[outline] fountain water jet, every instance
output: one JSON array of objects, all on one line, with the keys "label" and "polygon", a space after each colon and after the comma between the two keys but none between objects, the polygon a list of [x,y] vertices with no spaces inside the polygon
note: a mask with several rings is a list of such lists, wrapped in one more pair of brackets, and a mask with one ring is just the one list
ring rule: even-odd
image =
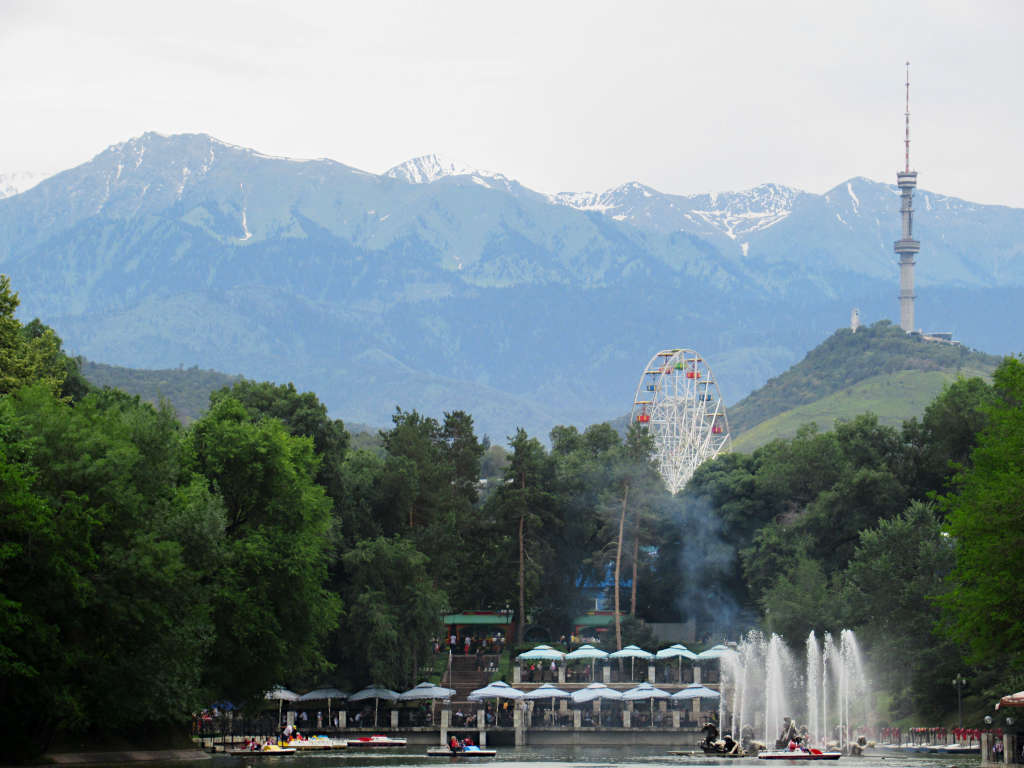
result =
[{"label": "fountain water jet", "polygon": [[804,725],[808,746],[826,747],[835,741],[843,749],[856,738],[855,729],[869,725],[870,717],[870,693],[862,657],[854,633],[843,629],[837,646],[830,633],[825,633],[820,644],[815,633],[811,632],[804,643],[805,663],[800,669],[782,638],[774,634],[767,638],[758,631],[752,631],[736,645],[735,651],[721,659],[722,685],[719,713],[721,726],[742,739],[763,734],[765,745],[771,748],[786,716]]}]

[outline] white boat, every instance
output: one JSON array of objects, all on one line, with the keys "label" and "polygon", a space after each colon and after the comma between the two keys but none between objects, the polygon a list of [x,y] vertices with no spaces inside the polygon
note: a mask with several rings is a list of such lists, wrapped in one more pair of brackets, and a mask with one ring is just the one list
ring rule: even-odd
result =
[{"label": "white boat", "polygon": [[824,752],[820,750],[814,749],[807,751],[798,749],[794,750],[766,750],[761,752],[757,755],[758,759],[765,760],[815,761],[816,760],[838,760],[842,753],[838,751],[830,751]]},{"label": "white boat", "polygon": [[466,758],[483,757],[492,757],[497,755],[496,750],[472,745],[464,748],[462,750],[453,752],[449,747],[436,747],[428,748],[427,752],[427,756],[432,757]]},{"label": "white boat", "polygon": [[405,747],[407,743],[407,739],[403,738],[396,738],[383,735],[373,735],[346,740],[348,748],[372,748],[395,747]]}]

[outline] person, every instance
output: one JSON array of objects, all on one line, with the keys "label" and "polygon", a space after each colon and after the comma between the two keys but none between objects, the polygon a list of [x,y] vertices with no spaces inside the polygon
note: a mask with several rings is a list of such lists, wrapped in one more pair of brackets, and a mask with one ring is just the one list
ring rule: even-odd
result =
[{"label": "person", "polygon": [[457,649],[457,638],[454,632],[450,635],[449,642],[450,650],[454,653]]},{"label": "person", "polygon": [[471,647],[471,637],[468,633],[464,640],[464,654],[469,655]]},{"label": "person", "polygon": [[555,682],[557,678],[557,662],[553,659],[550,666],[551,678],[551,682]]},{"label": "person", "polygon": [[453,734],[450,739],[449,747],[452,752],[460,752],[462,751],[460,743],[457,737]]},{"label": "person", "polygon": [[483,653],[481,648],[478,646],[475,655],[475,670],[479,671],[483,670]]},{"label": "person", "polygon": [[996,762],[1002,762],[1003,752],[1003,742],[1001,738],[996,738],[993,745],[993,760]]}]

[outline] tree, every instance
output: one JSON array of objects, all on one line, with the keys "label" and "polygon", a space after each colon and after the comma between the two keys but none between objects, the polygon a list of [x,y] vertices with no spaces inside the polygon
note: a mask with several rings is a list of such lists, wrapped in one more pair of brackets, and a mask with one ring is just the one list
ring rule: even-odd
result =
[{"label": "tree", "polygon": [[342,628],[348,650],[348,668],[359,683],[374,683],[391,687],[405,686],[413,682],[417,669],[417,661],[424,658],[431,638],[438,632],[441,613],[447,601],[445,593],[431,584],[427,559],[407,538],[379,538],[360,542],[341,557],[345,578],[344,597],[347,609]]},{"label": "tree", "polygon": [[4,477],[1,494],[0,615],[0,661],[11,675],[2,675],[3,722],[17,728],[18,742],[32,733],[33,744],[44,746],[57,728],[73,733],[109,730],[109,711],[121,711],[117,728],[124,734],[143,724],[181,722],[205,699],[200,681],[213,630],[203,578],[221,564],[201,536],[220,533],[223,518],[219,506],[192,506],[175,491],[178,474],[178,426],[168,408],[155,409],[119,392],[90,393],[73,407],[55,397],[47,384],[37,384],[0,398],[0,472]]},{"label": "tree", "polygon": [[14,315],[20,301],[17,293],[12,292],[8,275],[0,274],[0,395],[11,392],[26,384],[43,383],[52,393],[59,393],[68,373],[66,358],[60,353],[60,343],[53,331],[38,324],[29,333],[25,333],[20,323]]},{"label": "tree", "polygon": [[1007,357],[993,374],[994,402],[981,407],[987,419],[971,455],[971,464],[954,478],[952,491],[941,502],[948,519],[946,529],[955,544],[956,564],[950,579],[951,590],[941,598],[945,631],[950,638],[967,646],[971,660],[981,663],[998,661],[1010,675],[1024,670],[1024,625],[1020,620],[1020,607],[1024,602],[1024,582],[1020,578],[1020,552],[1024,550],[1024,377],[1024,361]]},{"label": "tree", "polygon": [[225,565],[214,581],[214,616],[217,636],[207,670],[209,686],[218,693],[239,701],[253,698],[291,676],[323,667],[323,638],[336,621],[339,609],[337,597],[326,589],[331,507],[322,487],[314,483],[319,464],[310,438],[290,436],[280,420],[266,417],[255,424],[246,408],[231,396],[219,399],[205,416],[193,425],[184,442],[186,468],[205,478],[210,492],[221,497],[226,515]]},{"label": "tree", "polygon": [[540,543],[531,528],[542,526],[550,517],[549,510],[552,502],[551,493],[554,477],[554,466],[543,447],[536,438],[530,438],[521,427],[508,442],[513,452],[506,470],[506,484],[497,497],[497,503],[505,518],[514,521],[518,553],[518,567],[516,579],[518,590],[517,643],[522,643],[527,619],[527,577],[537,573],[528,573],[528,542]]},{"label": "tree", "polygon": [[643,505],[655,482],[655,475],[650,459],[653,447],[653,438],[646,429],[634,423],[627,434],[616,471],[617,484],[621,498],[621,503],[616,541],[616,548],[614,572],[614,604],[616,639],[618,649],[622,649],[621,605],[620,600],[621,576],[621,564],[625,524],[630,502],[630,492],[635,486],[640,499],[633,498],[633,505],[638,509]]},{"label": "tree", "polygon": [[955,558],[952,543],[942,534],[940,518],[931,504],[915,501],[903,512],[861,532],[856,551],[846,570],[840,577],[842,598],[836,601],[843,624],[857,630],[860,640],[868,648],[877,672],[884,670],[888,689],[893,695],[897,717],[915,712],[941,713],[950,678],[958,671],[961,659],[959,647],[935,634],[940,612],[933,599],[948,590],[945,581],[952,569]]}]

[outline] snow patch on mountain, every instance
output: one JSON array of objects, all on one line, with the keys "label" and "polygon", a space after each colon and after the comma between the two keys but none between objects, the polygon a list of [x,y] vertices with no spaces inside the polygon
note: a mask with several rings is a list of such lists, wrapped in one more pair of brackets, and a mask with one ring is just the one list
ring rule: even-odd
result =
[{"label": "snow patch on mountain", "polygon": [[429,184],[446,177],[468,176],[476,183],[489,188],[488,180],[498,181],[507,186],[509,182],[508,178],[499,173],[478,169],[461,162],[436,154],[428,154],[408,160],[387,170],[383,175],[413,184]]}]

